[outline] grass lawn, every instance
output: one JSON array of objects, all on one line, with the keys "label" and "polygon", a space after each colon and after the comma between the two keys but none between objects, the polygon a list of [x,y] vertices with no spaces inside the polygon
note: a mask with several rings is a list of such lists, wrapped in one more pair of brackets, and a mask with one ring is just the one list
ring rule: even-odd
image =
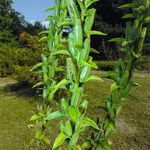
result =
[{"label": "grass lawn", "polygon": [[[148,73],[139,72],[134,74],[134,80],[142,85],[142,87],[136,87],[131,91],[132,97],[126,97],[127,101],[123,103],[124,107],[121,114],[117,121],[118,131],[118,136],[113,141],[112,150],[148,150],[150,147],[150,100],[149,102],[150,96],[150,77]],[[33,111],[35,111],[36,107],[36,103],[35,98],[31,97],[30,94],[26,93],[22,90],[18,89],[15,91],[14,89],[10,90],[2,89],[7,86],[6,83],[14,84],[14,81],[8,78],[0,78],[0,120],[1,118],[0,125],[0,150],[25,150],[29,149],[30,143],[34,136],[33,129],[28,129],[28,124],[30,124],[29,119],[32,115]],[[85,96],[89,99],[90,103],[87,115],[94,119],[98,118],[96,117],[102,118],[104,113],[102,108],[103,104],[103,98],[107,95],[108,91],[111,81],[105,78],[103,83],[91,82],[87,83],[85,89]],[[104,77],[104,72],[94,71],[92,72],[100,77]],[[53,134],[55,134],[56,130],[52,130]]]}]

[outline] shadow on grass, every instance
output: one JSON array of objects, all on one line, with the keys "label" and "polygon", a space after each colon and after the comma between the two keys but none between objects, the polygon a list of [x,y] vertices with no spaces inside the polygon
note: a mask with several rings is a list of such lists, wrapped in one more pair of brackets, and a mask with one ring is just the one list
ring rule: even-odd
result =
[{"label": "shadow on grass", "polygon": [[38,95],[35,88],[34,90],[31,85],[23,83],[22,84],[16,83],[14,84],[9,84],[4,87],[3,88],[3,92],[6,93],[13,93],[19,96],[28,97],[38,97]]}]

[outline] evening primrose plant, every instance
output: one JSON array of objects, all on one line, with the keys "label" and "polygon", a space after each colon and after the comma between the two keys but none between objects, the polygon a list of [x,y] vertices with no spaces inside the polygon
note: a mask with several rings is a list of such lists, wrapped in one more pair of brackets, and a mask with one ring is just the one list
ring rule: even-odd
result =
[{"label": "evening primrose plant", "polygon": [[47,142],[45,143],[49,144],[49,140],[47,136],[46,135],[46,129],[50,128],[49,122],[44,118],[52,111],[51,104],[51,103],[56,102],[54,103],[58,102],[54,100],[54,96],[57,91],[64,86],[69,82],[65,79],[58,81],[55,78],[56,74],[61,71],[63,71],[63,67],[59,66],[59,62],[58,58],[53,55],[53,53],[62,47],[64,47],[62,35],[62,23],[64,19],[65,19],[67,14],[66,5],[64,0],[56,0],[56,4],[53,8],[49,8],[45,11],[49,11],[53,10],[54,11],[54,15],[52,16],[48,16],[46,20],[49,21],[50,26],[48,30],[41,32],[40,35],[44,35],[41,39],[41,40],[45,40],[45,38],[48,42],[48,53],[50,53],[46,56],[42,54],[42,62],[34,66],[32,70],[36,70],[36,73],[42,76],[42,82],[36,84],[34,87],[41,86],[42,84],[43,90],[42,89],[43,106],[40,106],[39,112],[32,116],[31,121],[36,121],[35,130],[36,128],[36,134],[35,138],[37,142],[37,149],[41,149],[41,143],[43,142]]},{"label": "evening primrose plant", "polygon": [[[36,120],[36,131],[37,149],[41,149],[40,145],[43,141],[48,144],[50,143],[47,135],[46,128],[50,131],[48,126],[53,122],[57,122],[60,126],[58,135],[54,141],[52,149],[79,150],[81,149],[86,150],[99,150],[103,149],[110,150],[110,140],[116,132],[116,119],[122,108],[121,106],[122,102],[129,92],[132,87],[139,84],[132,82],[132,77],[134,69],[141,56],[142,48],[146,33],[146,23],[150,23],[150,7],[149,0],[133,0],[133,3],[122,5],[119,9],[128,8],[132,9],[132,13],[127,14],[122,18],[127,19],[131,19],[131,21],[127,22],[125,34],[125,38],[115,38],[110,40],[110,42],[117,42],[121,46],[120,50],[123,55],[119,60],[115,70],[108,73],[108,77],[113,80],[109,94],[105,101],[106,117],[104,120],[99,119],[95,122],[85,115],[89,104],[88,100],[84,98],[84,86],[86,82],[93,80],[102,81],[102,79],[96,76],[91,75],[91,68],[97,69],[97,65],[93,61],[90,52],[97,52],[95,49],[91,48],[91,35],[107,36],[104,33],[92,30],[93,23],[96,10],[90,6],[98,0],[55,0],[55,6],[46,10],[49,11],[54,11],[54,15],[48,16],[47,20],[51,23],[49,29],[41,33],[45,35],[42,39],[43,40],[47,39],[49,52],[48,56],[42,55],[42,62],[34,66],[32,70],[37,70],[37,73],[42,75],[43,81],[36,85],[43,85],[43,106],[40,112],[32,116],[31,120]],[[91,138],[87,139],[80,145],[79,139],[81,135],[88,127],[90,127],[92,134]],[[55,94],[60,89],[64,89],[65,91],[69,91],[70,95],[69,97],[63,97],[60,99],[55,99]],[[65,55],[66,59],[66,69],[59,65],[59,55]],[[63,71],[65,75],[64,79],[60,80],[61,81],[56,80],[57,72],[61,71]],[[68,31],[68,36],[66,41],[63,37],[63,31],[64,29]],[[52,102],[57,106],[57,110],[52,109]],[[64,40],[67,45],[64,45]]]},{"label": "evening primrose plant", "polygon": [[125,101],[125,98],[129,93],[132,87],[137,86],[139,86],[139,84],[132,81],[133,72],[137,64],[141,57],[143,45],[145,38],[147,29],[146,28],[146,24],[150,22],[150,1],[148,0],[133,0],[132,3],[126,4],[122,6],[119,7],[119,9],[125,9],[129,8],[132,9],[132,13],[126,14],[121,18],[125,19],[129,19],[132,21],[128,21],[126,25],[125,36],[124,38],[115,38],[110,40],[109,42],[116,42],[121,46],[120,50],[122,54],[123,57],[119,59],[118,63],[115,70],[108,73],[108,77],[113,80],[113,82],[110,88],[110,91],[108,96],[105,101],[106,117],[106,119],[102,121],[98,121],[98,125],[101,130],[97,132],[97,130],[92,137],[93,138],[88,140],[82,145],[86,145],[88,148],[86,149],[104,149],[108,150],[112,148],[110,147],[111,143],[110,140],[116,133],[116,119],[120,113],[120,112],[122,108],[122,102]]},{"label": "evening primrose plant", "polygon": [[66,61],[66,79],[63,79],[69,82],[66,87],[71,93],[71,96],[69,100],[62,98],[61,101],[61,106],[60,110],[50,113],[46,118],[46,120],[58,119],[59,117],[60,123],[60,133],[57,137],[52,148],[55,149],[61,147],[66,141],[68,149],[77,149],[78,145],[78,141],[80,134],[84,131],[86,127],[92,127],[97,130],[100,130],[96,123],[92,120],[86,116],[86,110],[88,106],[88,101],[83,98],[84,84],[88,81],[92,80],[96,80],[103,81],[98,77],[91,75],[91,68],[97,68],[97,65],[92,61],[92,57],[89,56],[90,51],[94,50],[90,46],[91,41],[90,38],[91,35],[103,35],[101,36],[107,35],[101,32],[96,31],[92,31],[92,27],[95,13],[95,9],[88,8],[96,1],[84,1],[86,2],[77,1],[77,5],[73,0],[66,0],[67,7],[69,15],[61,24],[66,25],[72,26],[72,30],[69,34],[68,38],[68,42],[69,50],[63,50],[54,52],[53,55],[67,55],[68,57]]}]

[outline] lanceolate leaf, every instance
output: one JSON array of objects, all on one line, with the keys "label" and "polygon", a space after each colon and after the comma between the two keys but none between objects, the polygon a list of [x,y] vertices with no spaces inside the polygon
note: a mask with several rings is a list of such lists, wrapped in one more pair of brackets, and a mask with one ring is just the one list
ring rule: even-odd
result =
[{"label": "lanceolate leaf", "polygon": [[93,80],[102,81],[100,82],[104,81],[99,77],[92,75],[91,75],[87,81]]},{"label": "lanceolate leaf", "polygon": [[90,51],[92,53],[99,53],[99,51],[98,51],[93,48],[91,48]]},{"label": "lanceolate leaf", "polygon": [[108,35],[104,33],[99,31],[90,31],[86,34],[93,35],[98,35],[105,36]]},{"label": "lanceolate leaf", "polygon": [[108,41],[110,42],[118,42],[116,43],[121,44],[125,41],[127,40],[124,38],[113,38]]},{"label": "lanceolate leaf", "polygon": [[49,98],[50,101],[53,97],[54,95],[54,94],[59,88],[68,84],[69,83],[71,82],[69,81],[68,81],[65,79],[64,79],[60,81],[54,88],[50,94],[48,98]]},{"label": "lanceolate leaf", "polygon": [[87,8],[93,4],[94,3],[100,0],[85,0],[85,4],[86,8]]},{"label": "lanceolate leaf", "polygon": [[62,145],[67,137],[64,133],[60,133],[57,137],[55,141],[52,149],[54,150],[55,149]]},{"label": "lanceolate leaf", "polygon": [[77,1],[79,5],[81,10],[85,10],[83,9],[85,8],[83,2],[81,0],[77,0]]},{"label": "lanceolate leaf", "polygon": [[85,126],[89,127],[87,126],[91,127],[96,128],[94,129],[100,130],[96,123],[92,120],[86,117],[84,118],[83,118],[82,122],[82,126],[83,126],[87,127]]},{"label": "lanceolate leaf", "polygon": [[79,136],[79,133],[77,132],[75,132],[72,136],[69,143],[70,146],[75,146],[73,145],[77,144]]},{"label": "lanceolate leaf", "polygon": [[78,102],[82,92],[83,91],[82,88],[78,88],[73,91],[73,95],[71,99],[71,105],[75,107],[77,107]]},{"label": "lanceolate leaf", "polygon": [[130,13],[125,15],[121,18],[124,19],[130,19],[134,18],[133,14]]},{"label": "lanceolate leaf", "polygon": [[50,7],[45,10],[45,12],[52,11],[56,10],[55,9],[55,5],[54,7]]},{"label": "lanceolate leaf", "polygon": [[90,31],[91,31],[91,29],[93,25],[95,14],[96,10],[94,9],[90,9],[88,12],[88,14],[85,20],[85,23],[84,30],[86,34]]},{"label": "lanceolate leaf", "polygon": [[89,62],[83,62],[83,64],[93,68],[98,69],[97,64],[91,61]]},{"label": "lanceolate leaf", "polygon": [[54,55],[66,55],[71,56],[70,52],[66,50],[59,50],[52,53]]},{"label": "lanceolate leaf", "polygon": [[48,116],[44,119],[47,120],[51,120],[60,118],[64,116],[62,112],[58,111],[54,111],[56,112],[53,112],[47,115]]},{"label": "lanceolate leaf", "polygon": [[74,19],[78,18],[79,19],[80,18],[79,13],[79,12],[76,5],[75,4],[74,0],[67,0],[67,3],[70,15],[71,15],[72,19]]},{"label": "lanceolate leaf", "polygon": [[72,134],[72,127],[70,122],[69,119],[66,123],[65,127],[65,131],[66,135],[70,137]]},{"label": "lanceolate leaf", "polygon": [[146,17],[144,21],[147,23],[150,23],[150,16]]},{"label": "lanceolate leaf", "polygon": [[44,66],[44,63],[39,63],[35,65],[31,70],[32,71],[38,69],[40,67]]},{"label": "lanceolate leaf", "polygon": [[129,4],[125,4],[118,7],[120,9],[132,8],[133,6],[133,4],[131,3],[127,3]]},{"label": "lanceolate leaf", "polygon": [[42,41],[47,41],[49,39],[47,38],[49,37],[46,36],[42,37],[39,41],[39,42]]},{"label": "lanceolate leaf", "polygon": [[72,21],[73,20],[68,18],[61,23],[62,27],[64,25],[74,25],[74,22]]},{"label": "lanceolate leaf", "polygon": [[80,113],[79,109],[72,106],[69,107],[69,112],[70,118],[73,122],[77,122],[81,114]]}]

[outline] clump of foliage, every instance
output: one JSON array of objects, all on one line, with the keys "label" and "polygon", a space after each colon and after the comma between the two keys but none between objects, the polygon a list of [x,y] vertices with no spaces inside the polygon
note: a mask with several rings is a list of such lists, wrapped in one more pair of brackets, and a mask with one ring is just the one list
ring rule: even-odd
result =
[{"label": "clump of foliage", "polygon": [[[128,94],[133,86],[137,86],[138,84],[132,81],[133,72],[141,56],[142,49],[146,34],[146,29],[145,25],[150,22],[150,5],[149,0],[133,0],[133,2],[122,6],[119,8],[129,8],[133,11],[122,18],[133,19],[126,24],[125,37],[111,39],[110,42],[116,42],[120,45],[120,49],[122,58],[120,58],[114,71],[108,73],[108,77],[113,80],[109,94],[105,100],[105,105],[106,115],[104,120],[98,118],[96,122],[86,116],[86,111],[88,107],[88,100],[84,98],[84,87],[85,83],[91,80],[103,81],[99,77],[91,75],[91,68],[97,69],[97,65],[93,62],[92,57],[88,54],[91,52],[98,52],[91,48],[91,35],[98,35],[103,36],[107,35],[98,31],[93,31],[92,28],[96,9],[89,7],[98,0],[87,0],[83,1],[77,0],[75,4],[75,0],[55,0],[56,5],[52,8],[48,8],[48,11],[54,10],[54,15],[47,18],[50,22],[50,28],[40,34],[46,34],[42,39],[47,39],[48,42],[49,56],[42,55],[42,62],[34,66],[33,69],[37,71],[37,73],[42,75],[43,81],[34,86],[42,85],[43,91],[43,106],[41,107],[39,112],[32,116],[31,120],[36,122],[35,127],[36,131],[36,135],[35,137],[37,145],[37,149],[41,149],[42,142],[50,143],[48,138],[49,126],[52,121],[59,121],[60,126],[59,133],[54,142],[52,149],[68,149],[72,150],[81,149],[89,150],[102,149],[110,150],[110,140],[116,132],[116,119],[120,112],[122,107],[122,102]],[[70,92],[70,97],[62,97],[62,99],[55,99],[55,94],[60,88]],[[64,27],[65,28],[69,26],[72,27],[67,40],[68,46],[68,50],[64,45],[64,39],[62,35]],[[89,128],[90,127],[92,136],[81,143],[79,141],[80,135]],[[63,55],[67,56],[66,61],[66,69],[60,66],[59,62],[58,55]],[[65,77],[61,80],[56,80],[55,76],[61,71],[65,71]],[[52,104],[56,104],[56,110],[54,109]]]},{"label": "clump of foliage", "polygon": [[34,65],[40,61],[41,50],[44,48],[44,44],[40,42],[36,42],[39,40],[38,33],[45,29],[41,24],[40,22],[35,22],[33,25],[29,23],[25,20],[24,16],[12,8],[13,1],[11,0],[0,0],[0,76],[4,76],[13,75],[19,82],[24,83],[31,83],[31,79],[32,81],[34,79],[27,77],[28,74],[33,74],[31,75],[33,78],[34,74],[30,72],[27,68],[31,69],[33,65]]},{"label": "clump of foliage", "polygon": [[125,34],[125,38],[115,38],[110,40],[110,42],[116,42],[121,45],[120,51],[123,53],[122,58],[119,59],[116,69],[113,71],[108,73],[108,77],[113,80],[113,82],[110,88],[110,92],[108,97],[106,98],[105,102],[106,114],[106,118],[104,121],[100,120],[98,122],[100,128],[100,132],[94,132],[93,138],[87,141],[89,142],[90,140],[91,148],[99,148],[110,149],[110,144],[109,140],[113,137],[116,131],[116,119],[118,115],[119,115],[122,108],[122,103],[124,99],[129,93],[132,87],[137,86],[139,86],[139,84],[132,81],[133,72],[138,62],[141,57],[142,49],[146,34],[147,29],[145,28],[146,24],[150,22],[150,4],[149,0],[133,0],[132,3],[126,4],[118,8],[123,9],[128,8],[132,9],[132,12],[124,15],[122,18],[127,19],[132,19],[131,21],[127,22]]}]

